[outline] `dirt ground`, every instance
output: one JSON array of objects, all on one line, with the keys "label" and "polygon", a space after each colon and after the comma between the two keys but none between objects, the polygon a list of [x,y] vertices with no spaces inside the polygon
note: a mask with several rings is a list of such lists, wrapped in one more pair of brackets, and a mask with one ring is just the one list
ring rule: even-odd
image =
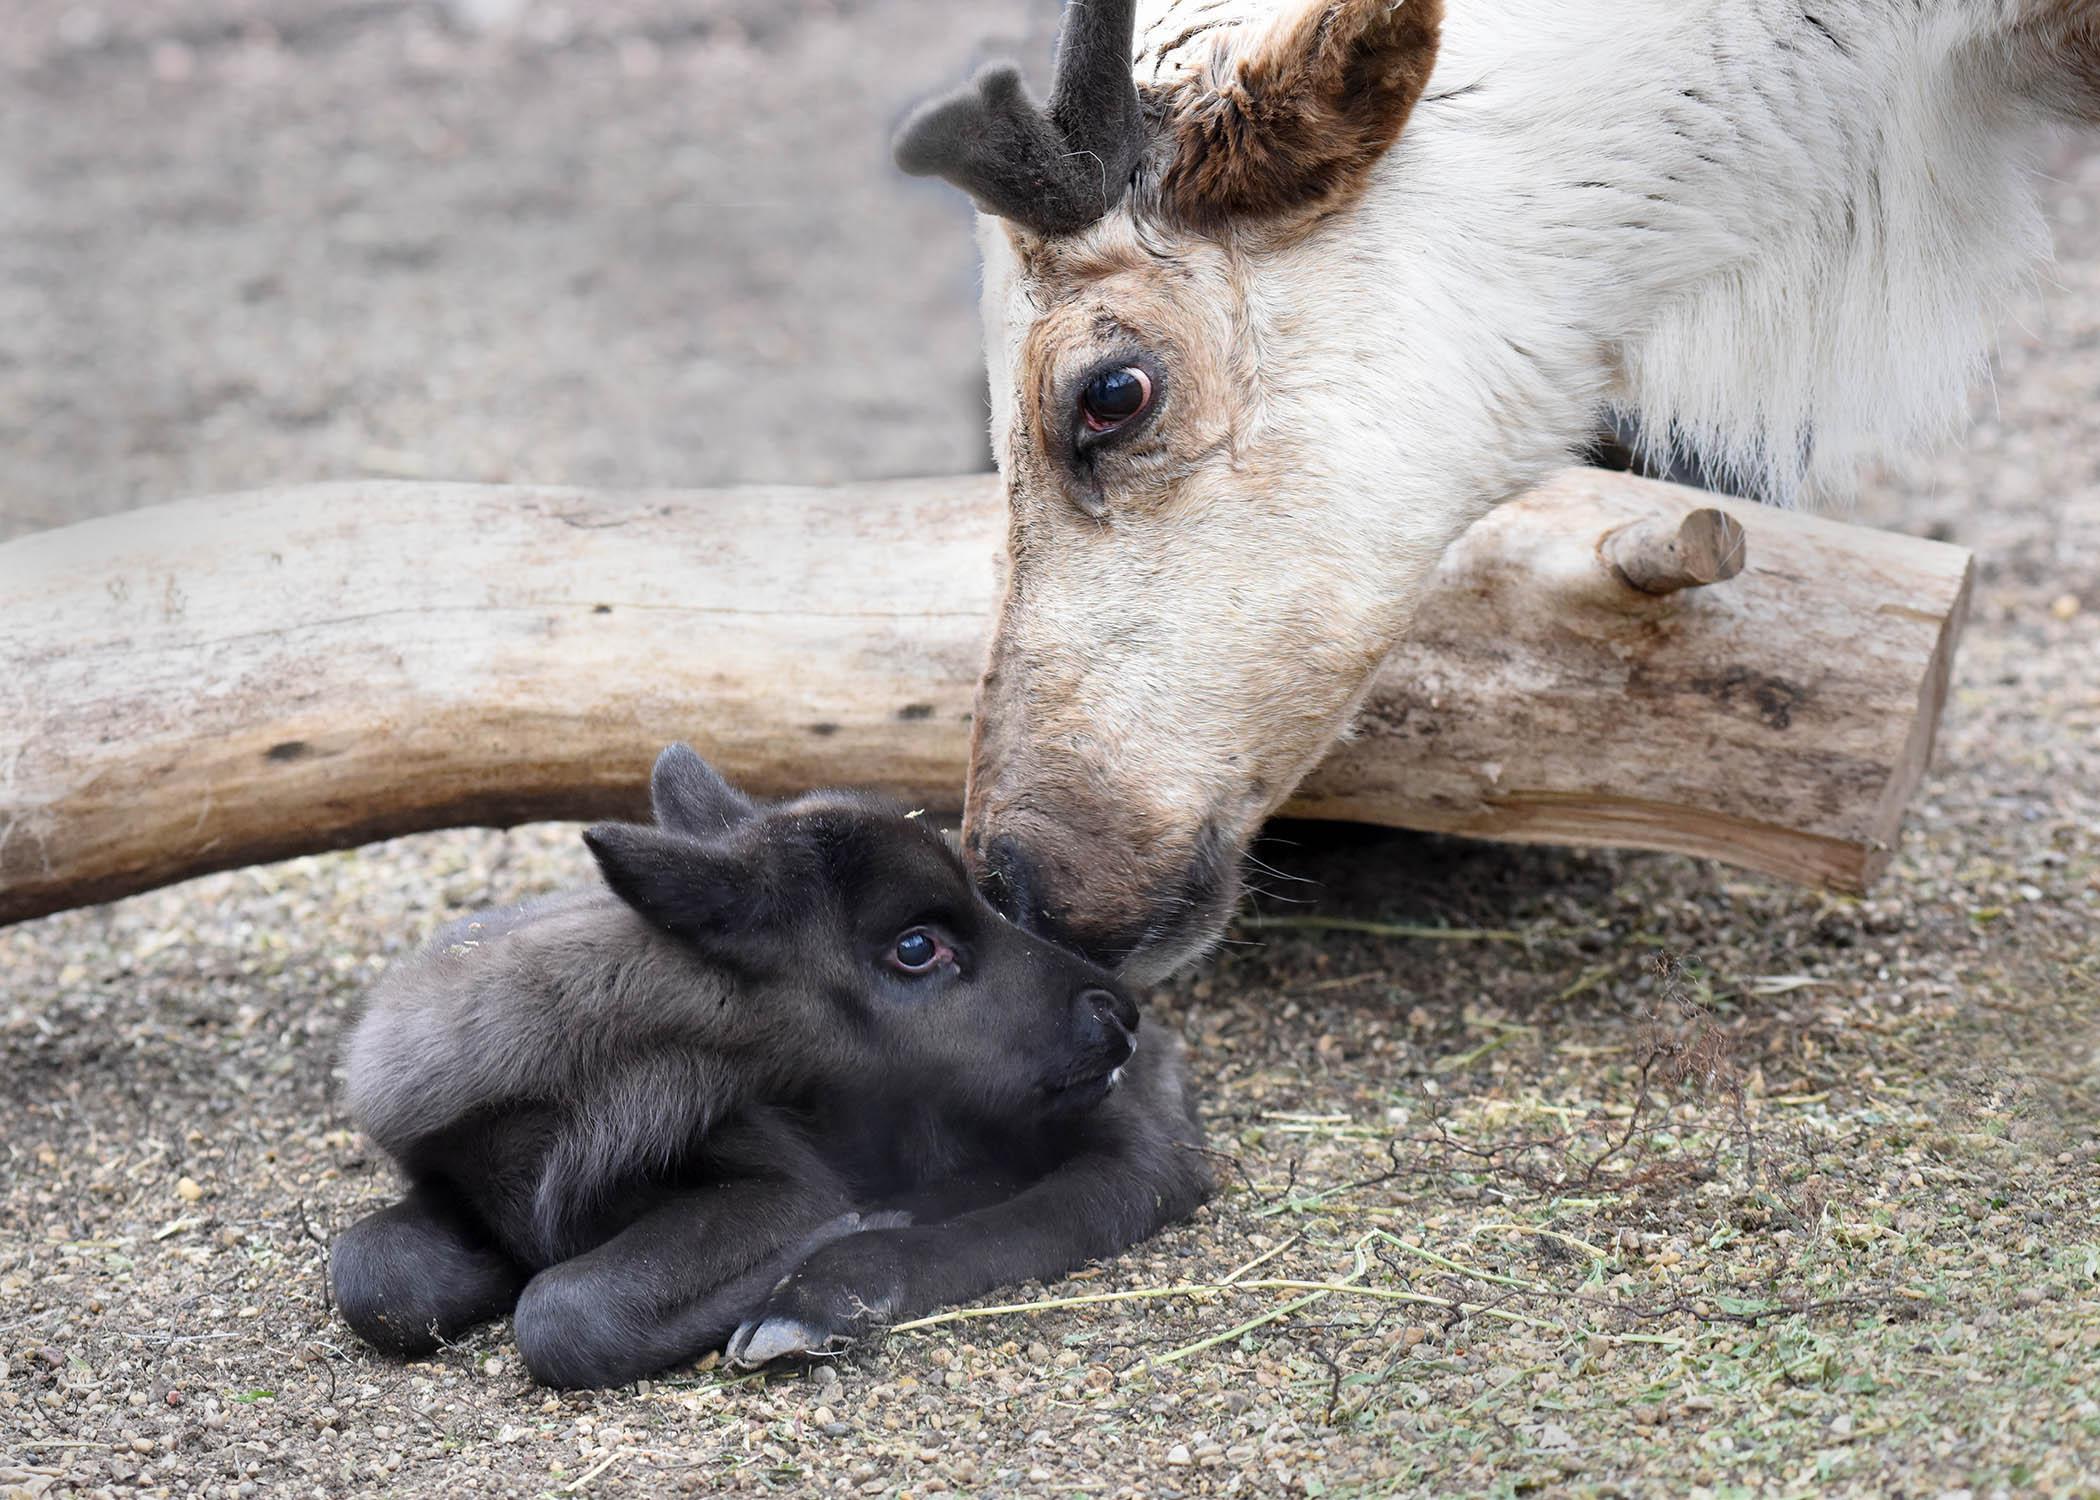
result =
[{"label": "dirt ground", "polygon": [[[581,876],[573,829],[441,835],[230,875],[0,932],[0,1495],[901,1495],[2100,1494],[2100,323],[2100,154],[2065,149],[2048,192],[2061,262],[2005,338],[1968,447],[1869,486],[1862,519],[1976,548],[1982,577],[1942,750],[1890,876],[1869,901],[1816,895],[1684,858],[1538,850],[1291,828],[1265,849],[1265,916],[1389,925],[1385,932],[1241,924],[1221,958],[1154,995],[1150,1023],[1186,1034],[1227,1191],[1203,1214],[1123,1259],[1013,1300],[1097,1300],[907,1330],[839,1361],[742,1380],[693,1369],[612,1393],[554,1396],[528,1385],[502,1326],[405,1368],[362,1350],[326,1305],[325,1243],[392,1186],[334,1104],[333,1055],[363,985],[450,912]],[[968,217],[944,192],[891,177],[881,142],[910,92],[998,48],[1043,55],[1050,6],[855,0],[11,3],[0,31],[0,536],[182,494],[306,478],[391,474],[634,485],[948,471],[984,462]]]}]

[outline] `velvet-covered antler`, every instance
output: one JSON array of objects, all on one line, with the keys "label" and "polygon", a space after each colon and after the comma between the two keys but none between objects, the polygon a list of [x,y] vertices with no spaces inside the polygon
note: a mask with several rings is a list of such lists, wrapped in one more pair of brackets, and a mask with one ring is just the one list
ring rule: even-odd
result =
[{"label": "velvet-covered antler", "polygon": [[1047,111],[1030,99],[1017,69],[1008,63],[986,67],[971,85],[920,106],[904,124],[893,145],[898,166],[913,175],[939,175],[968,192],[982,209],[1047,234],[1071,234],[1096,221],[1121,202],[1143,146],[1143,127],[1130,59],[1136,0],[1068,0],[1058,48],[1055,80]]}]

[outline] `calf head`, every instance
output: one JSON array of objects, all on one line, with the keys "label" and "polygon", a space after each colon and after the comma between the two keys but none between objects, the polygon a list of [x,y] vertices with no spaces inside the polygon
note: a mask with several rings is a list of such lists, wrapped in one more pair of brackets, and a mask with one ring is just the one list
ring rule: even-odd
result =
[{"label": "calf head", "polygon": [[1132,76],[1133,0],[1068,4],[1055,90],[1039,111],[1007,68],[921,110],[900,132],[896,154],[907,171],[946,175],[980,204],[993,440],[1010,507],[1007,585],[977,709],[964,842],[990,896],[1019,920],[1147,981],[1211,942],[1236,899],[1239,851],[1335,739],[1407,623],[1441,552],[1481,508],[1438,483],[1441,464],[1475,434],[1446,430],[1383,373],[1427,338],[1385,319],[1359,220],[1375,164],[1400,134],[1438,51],[1441,0],[1290,0],[1270,19],[1233,25],[1195,7],[1141,89]]},{"label": "calf head", "polygon": [[737,792],[682,744],[662,752],[652,780],[655,826],[608,824],[584,834],[610,888],[647,921],[737,980],[723,1042],[779,1087],[928,1100],[1013,1123],[1083,1106],[1105,1096],[1135,1049],[1136,1006],[1107,973],[1004,920],[975,890],[956,851],[921,819],[852,793],[823,792],[779,804],[759,804]]}]

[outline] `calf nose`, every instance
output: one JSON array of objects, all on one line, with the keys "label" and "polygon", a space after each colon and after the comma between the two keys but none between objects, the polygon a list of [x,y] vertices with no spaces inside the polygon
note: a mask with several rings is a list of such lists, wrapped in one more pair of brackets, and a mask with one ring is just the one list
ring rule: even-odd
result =
[{"label": "calf nose", "polygon": [[1097,1016],[1112,1021],[1127,1033],[1135,1033],[1139,1024],[1139,1014],[1135,1002],[1126,995],[1102,988],[1093,988],[1082,993],[1079,1000]]}]

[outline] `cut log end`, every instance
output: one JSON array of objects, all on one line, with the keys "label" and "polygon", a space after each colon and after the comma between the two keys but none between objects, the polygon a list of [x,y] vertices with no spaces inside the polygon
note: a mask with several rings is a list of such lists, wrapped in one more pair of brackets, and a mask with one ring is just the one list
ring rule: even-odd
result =
[{"label": "cut log end", "polygon": [[1678,520],[1659,516],[1619,528],[1605,539],[1604,552],[1620,580],[1644,594],[1662,596],[1736,577],[1747,563],[1747,534],[1739,522],[1718,508],[1707,507],[1692,511]]}]

